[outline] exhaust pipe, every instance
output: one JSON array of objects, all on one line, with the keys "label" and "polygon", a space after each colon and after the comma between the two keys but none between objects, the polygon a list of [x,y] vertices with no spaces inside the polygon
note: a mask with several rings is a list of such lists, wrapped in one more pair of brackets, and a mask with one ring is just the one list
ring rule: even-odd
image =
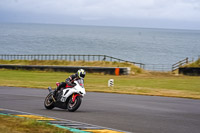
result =
[{"label": "exhaust pipe", "polygon": [[[53,91],[51,87],[48,87],[49,92],[53,94]],[[52,94],[52,98],[55,103],[56,101],[53,95]]]},{"label": "exhaust pipe", "polygon": [[52,88],[50,87],[48,87],[48,89],[50,93],[53,92]]}]

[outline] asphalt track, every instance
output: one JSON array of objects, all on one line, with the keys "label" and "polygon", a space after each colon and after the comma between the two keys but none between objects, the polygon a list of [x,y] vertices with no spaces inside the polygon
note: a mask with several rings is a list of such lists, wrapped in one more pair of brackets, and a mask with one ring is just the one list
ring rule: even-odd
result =
[{"label": "asphalt track", "polygon": [[179,98],[158,97],[154,96],[125,95],[119,94],[97,93],[88,92],[84,98],[81,107],[77,111],[73,113],[60,109],[56,108],[52,110],[46,110],[43,105],[44,99],[48,93],[48,90],[38,89],[23,88],[9,87],[0,87],[0,108],[4,108],[32,113],[58,118],[86,123],[130,132],[139,133],[200,133],[200,100],[196,100]]}]

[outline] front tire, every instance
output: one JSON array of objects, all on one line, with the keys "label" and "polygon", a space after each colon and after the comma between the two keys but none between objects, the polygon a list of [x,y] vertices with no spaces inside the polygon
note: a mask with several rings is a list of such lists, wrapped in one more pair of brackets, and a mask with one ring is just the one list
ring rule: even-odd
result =
[{"label": "front tire", "polygon": [[81,104],[82,100],[80,96],[77,96],[74,102],[73,103],[72,98],[71,96],[67,105],[67,108],[69,112],[73,112],[77,110]]},{"label": "front tire", "polygon": [[46,109],[53,109],[54,107],[54,102],[52,96],[54,95],[51,93],[49,93],[45,99],[44,104],[44,105]]}]

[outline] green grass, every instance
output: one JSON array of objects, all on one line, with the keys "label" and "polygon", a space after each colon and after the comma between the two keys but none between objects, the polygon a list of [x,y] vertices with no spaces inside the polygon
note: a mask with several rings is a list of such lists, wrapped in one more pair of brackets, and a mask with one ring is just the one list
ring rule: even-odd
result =
[{"label": "green grass", "polygon": [[[87,74],[85,78],[85,85],[86,91],[115,93],[132,94],[149,95],[160,96],[179,97],[200,99],[200,77],[180,76],[175,76],[168,74],[147,73],[149,74],[142,74],[135,76],[117,76],[113,75],[95,74]],[[0,86],[10,86],[36,88],[42,88],[46,89],[49,86],[56,87],[55,83],[65,81],[67,77],[73,73],[55,72],[34,71],[18,70],[10,70],[0,69]],[[114,79],[114,87],[108,87],[107,84],[109,79]]]},{"label": "green grass", "polygon": [[45,122],[39,122],[35,120],[22,118],[19,118],[11,116],[4,115],[0,115],[0,133],[73,133],[67,130],[63,129],[50,125]]}]

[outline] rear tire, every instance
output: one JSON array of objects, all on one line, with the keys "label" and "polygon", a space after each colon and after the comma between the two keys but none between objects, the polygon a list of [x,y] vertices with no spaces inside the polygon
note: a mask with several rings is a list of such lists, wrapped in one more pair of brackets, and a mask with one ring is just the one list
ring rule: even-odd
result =
[{"label": "rear tire", "polygon": [[52,98],[53,94],[51,93],[49,93],[45,99],[44,104],[44,105],[46,109],[53,109],[54,107],[54,102]]},{"label": "rear tire", "polygon": [[67,108],[69,112],[73,112],[77,110],[81,104],[82,100],[80,96],[77,96],[74,102],[73,103],[72,98],[71,96],[67,105]]}]

